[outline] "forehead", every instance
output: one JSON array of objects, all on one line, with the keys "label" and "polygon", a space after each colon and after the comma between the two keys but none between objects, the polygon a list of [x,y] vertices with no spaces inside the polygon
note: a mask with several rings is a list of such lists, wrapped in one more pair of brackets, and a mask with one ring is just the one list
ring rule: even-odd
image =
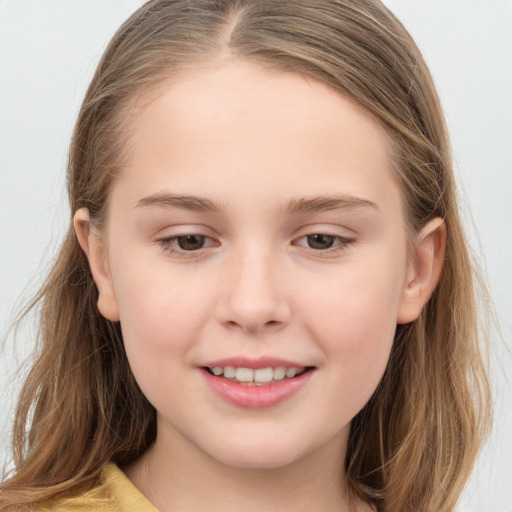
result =
[{"label": "forehead", "polygon": [[247,193],[248,189],[265,201],[274,196],[325,194],[340,186],[340,193],[376,197],[384,186],[396,186],[391,168],[389,142],[384,129],[364,109],[326,85],[295,73],[271,70],[249,62],[233,60],[214,67],[204,67],[182,73],[162,84],[142,99],[138,113],[131,117],[131,134],[126,162],[119,182],[129,181],[145,196],[169,188],[180,193],[195,193],[195,188],[202,187],[212,195],[225,193],[228,188],[232,195]]}]

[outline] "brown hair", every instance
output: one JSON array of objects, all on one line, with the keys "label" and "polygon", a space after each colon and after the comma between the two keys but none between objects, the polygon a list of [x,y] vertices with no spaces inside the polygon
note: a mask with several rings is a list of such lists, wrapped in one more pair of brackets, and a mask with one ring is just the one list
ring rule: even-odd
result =
[{"label": "brown hair", "polygon": [[[423,57],[402,24],[377,0],[151,0],[130,17],[117,32],[105,52],[87,92],[76,125],[69,154],[68,187],[72,213],[86,206],[95,225],[101,228],[110,188],[122,165],[126,118],[134,99],[182,69],[228,55],[299,73],[323,82],[367,109],[384,127],[392,143],[396,174],[403,192],[408,227],[414,233],[434,217],[444,218],[447,230],[445,265],[437,288],[417,321],[398,327],[388,368],[372,399],[353,420],[345,465],[351,491],[384,511],[451,512],[469,474],[486,431],[489,415],[489,392],[479,342],[475,297],[474,273],[459,216],[447,132],[438,96]],[[23,388],[14,424],[14,473],[0,487],[0,511],[13,504],[17,508],[93,486],[107,462],[129,463],[143,453],[155,438],[155,412],[135,383],[125,355],[119,325],[103,318],[97,310],[97,293],[88,264],[71,225],[53,269],[32,305],[42,302],[40,354]]]}]

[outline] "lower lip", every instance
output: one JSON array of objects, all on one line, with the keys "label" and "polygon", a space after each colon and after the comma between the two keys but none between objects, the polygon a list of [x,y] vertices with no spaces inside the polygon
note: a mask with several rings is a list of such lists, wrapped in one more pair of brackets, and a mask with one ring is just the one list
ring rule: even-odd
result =
[{"label": "lower lip", "polygon": [[203,368],[201,370],[210,389],[220,397],[226,401],[236,406],[251,409],[258,409],[272,407],[286,400],[296,393],[307,383],[313,372],[309,370],[298,376],[291,379],[285,379],[266,385],[251,385],[239,383],[220,377],[216,377]]}]

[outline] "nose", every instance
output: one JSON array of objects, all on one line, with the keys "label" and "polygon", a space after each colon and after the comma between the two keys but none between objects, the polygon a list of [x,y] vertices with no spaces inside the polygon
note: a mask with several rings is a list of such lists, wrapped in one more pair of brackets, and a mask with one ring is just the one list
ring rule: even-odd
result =
[{"label": "nose", "polygon": [[217,319],[227,327],[251,333],[256,333],[261,331],[276,330],[287,324],[291,316],[290,305],[287,294],[286,280],[280,269],[279,257],[267,250],[246,250],[227,263],[224,272],[222,287],[223,293],[217,305]]}]

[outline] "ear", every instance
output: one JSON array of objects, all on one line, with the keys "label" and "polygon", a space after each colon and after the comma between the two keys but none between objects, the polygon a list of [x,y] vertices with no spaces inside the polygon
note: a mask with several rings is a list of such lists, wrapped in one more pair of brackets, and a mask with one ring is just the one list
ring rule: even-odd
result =
[{"label": "ear", "polygon": [[427,223],[417,236],[411,252],[406,281],[403,291],[397,318],[397,324],[403,324],[411,322],[417,318],[436,287],[443,268],[446,241],[446,227],[442,218],[435,218]]},{"label": "ear", "polygon": [[98,308],[101,314],[107,319],[113,321],[119,321],[119,310],[111,277],[108,267],[108,263],[106,245],[105,239],[94,232],[91,228],[89,214],[87,208],[82,208],[77,210],[74,216],[74,227],[77,238],[82,249],[85,253],[88,259],[92,274],[99,293],[98,304]]}]

